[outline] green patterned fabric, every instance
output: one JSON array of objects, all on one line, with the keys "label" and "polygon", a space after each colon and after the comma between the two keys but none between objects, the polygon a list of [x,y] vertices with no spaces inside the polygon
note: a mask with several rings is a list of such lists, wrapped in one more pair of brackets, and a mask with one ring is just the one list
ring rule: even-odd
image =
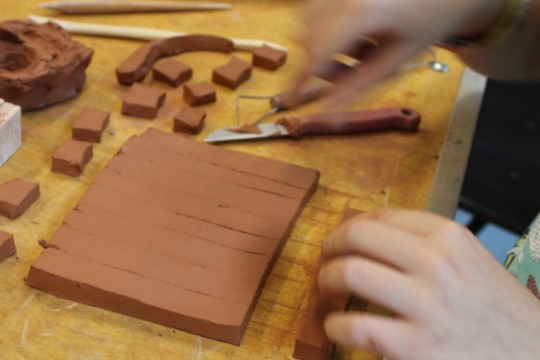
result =
[{"label": "green patterned fabric", "polygon": [[537,279],[540,279],[540,213],[521,238],[509,252],[509,254],[504,264],[507,269],[513,274],[536,295],[536,297],[540,298],[537,283]]}]

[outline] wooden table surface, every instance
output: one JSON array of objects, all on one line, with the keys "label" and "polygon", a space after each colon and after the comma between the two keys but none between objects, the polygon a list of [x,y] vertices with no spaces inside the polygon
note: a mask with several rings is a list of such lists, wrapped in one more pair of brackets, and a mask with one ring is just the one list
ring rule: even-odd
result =
[{"label": "wooden table surface", "polygon": [[[40,239],[50,240],[70,209],[74,207],[93,179],[128,138],[151,127],[172,131],[172,116],[182,107],[181,90],[154,84],[168,90],[166,105],[156,120],[144,120],[120,115],[121,99],[127,88],[117,84],[114,72],[116,66],[140,45],[141,41],[83,36],[74,36],[76,40],[95,50],[84,92],[75,99],[43,110],[23,113],[23,146],[0,170],[0,183],[16,177],[38,181],[41,185],[42,197],[18,220],[0,219],[0,228],[15,235],[18,254],[0,264],[0,359],[275,359],[291,359],[295,337],[315,269],[321,243],[347,207],[363,210],[385,207],[424,208],[430,192],[464,69],[462,64],[450,53],[437,49],[436,56],[450,66],[450,73],[441,74],[422,66],[397,77],[359,97],[353,108],[412,107],[424,116],[420,132],[413,135],[399,132],[327,137],[308,137],[300,141],[285,139],[217,145],[316,169],[321,172],[320,186],[303,212],[270,275],[247,328],[241,346],[234,346],[54,297],[26,286],[23,280],[30,266],[42,250],[38,243]],[[206,127],[196,139],[200,141],[210,132],[221,127],[235,124],[235,99],[238,94],[261,95],[275,94],[287,89],[290,80],[302,62],[302,52],[293,40],[301,26],[298,21],[299,0],[235,0],[232,11],[165,14],[146,14],[57,17],[77,21],[120,25],[143,26],[171,30],[274,41],[289,47],[289,59],[286,65],[275,73],[255,68],[251,80],[235,91],[218,86],[218,102],[205,107],[208,113]],[[113,135],[106,131],[103,142],[95,146],[93,158],[80,179],[50,173],[51,152],[71,136],[70,124],[84,107],[93,107],[111,112]],[[179,57],[194,68],[193,81],[210,80],[212,69],[227,62],[230,55],[212,53],[189,53]],[[2,0],[1,20],[26,18],[29,14],[55,16],[52,12],[38,8],[36,0],[9,2]],[[252,119],[268,109],[268,102],[242,100],[242,119]],[[369,359],[375,358],[363,352],[338,349],[338,357]],[[294,112],[305,113],[317,111],[321,104],[312,104]],[[234,52],[235,56],[250,61],[251,55],[246,52]],[[430,59],[427,53],[420,61]]]}]

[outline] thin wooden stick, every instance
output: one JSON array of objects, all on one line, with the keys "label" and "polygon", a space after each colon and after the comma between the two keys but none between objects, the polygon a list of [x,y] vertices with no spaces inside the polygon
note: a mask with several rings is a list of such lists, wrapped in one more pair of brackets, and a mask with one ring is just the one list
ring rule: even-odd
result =
[{"label": "thin wooden stick", "polygon": [[141,12],[160,12],[183,11],[225,10],[232,8],[232,4],[222,3],[200,2],[167,2],[159,1],[155,2],[147,1],[70,1],[43,3],[38,6],[67,14],[93,14],[116,13]]},{"label": "thin wooden stick", "polygon": [[[91,35],[137,39],[144,40],[151,40],[168,38],[178,36],[188,35],[188,33],[140,27],[133,27],[108,25],[85,23],[61,20],[34,15],[29,15],[28,18],[33,22],[41,24],[48,22],[52,22],[60,26],[70,33],[86,35]],[[230,38],[233,43],[236,50],[252,51],[264,45],[266,45],[282,51],[287,51],[287,48],[279,44],[263,40],[242,39],[236,38]]]}]

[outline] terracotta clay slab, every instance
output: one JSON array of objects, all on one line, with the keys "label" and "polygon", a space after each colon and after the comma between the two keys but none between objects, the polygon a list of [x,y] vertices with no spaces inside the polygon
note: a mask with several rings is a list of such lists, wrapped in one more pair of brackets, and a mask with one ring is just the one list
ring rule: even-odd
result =
[{"label": "terracotta clay slab", "polygon": [[287,53],[283,51],[275,49],[266,45],[265,45],[253,51],[252,65],[270,70],[276,70],[282,66],[285,62],[287,57]]},{"label": "terracotta clay slab", "polygon": [[19,179],[14,179],[0,185],[0,215],[10,219],[14,219],[22,215],[40,196],[40,188],[38,183]]},{"label": "terracotta clay slab", "polygon": [[178,132],[182,132],[190,134],[198,134],[202,129],[204,125],[204,121],[206,117],[206,110],[196,108],[184,107],[174,118],[173,131]]},{"label": "terracotta clay slab", "polygon": [[89,108],[85,108],[74,121],[72,125],[72,138],[76,140],[95,143],[100,143],[103,131],[105,130],[109,123],[110,113],[96,109]]},{"label": "terracotta clay slab", "polygon": [[184,85],[183,97],[185,102],[192,106],[197,106],[215,102],[216,100],[216,91],[214,87],[208,82],[204,81],[199,83],[193,84],[188,84]]},{"label": "terracotta clay slab", "polygon": [[6,232],[0,230],[0,263],[9,257],[15,254],[16,253],[16,249],[13,235]]},{"label": "terracotta clay slab", "polygon": [[93,144],[71,139],[66,141],[63,145],[56,149],[52,156],[52,171],[54,172],[76,177],[80,176],[84,170],[85,166],[89,162],[93,155]]},{"label": "terracotta clay slab", "polygon": [[186,64],[171,58],[160,61],[153,66],[153,78],[155,81],[159,81],[169,85],[173,87],[177,87],[184,82],[191,78],[193,73],[192,68]]},{"label": "terracotta clay slab", "polygon": [[27,284],[54,295],[235,344],[239,343],[268,274],[303,207],[317,186],[319,172],[269,159],[211,146],[157,130],[149,130],[141,136],[130,139],[97,177],[77,206],[66,218],[52,239],[51,244],[33,264],[27,278]]},{"label": "terracotta clay slab", "polygon": [[233,56],[230,61],[230,62],[213,70],[213,74],[212,79],[213,82],[227,87],[233,89],[238,88],[242,83],[246,81],[251,77],[252,69],[252,65]]},{"label": "terracotta clay slab", "polygon": [[155,88],[138,83],[134,83],[131,87],[127,95],[124,97],[122,105],[122,113],[128,115],[150,119],[154,119],[157,115],[158,111],[163,105],[165,100],[166,94],[165,92]]},{"label": "terracotta clay slab", "polygon": [[[320,295],[317,284],[317,276],[312,283],[308,299],[308,303],[304,314],[304,318],[297,334],[293,356],[298,359],[303,360],[332,360],[335,349],[335,344],[328,339],[324,330],[324,319],[328,313],[336,311],[345,311],[350,300],[344,297],[324,298]],[[341,223],[360,213],[359,211],[351,209],[347,209],[342,216]]]}]

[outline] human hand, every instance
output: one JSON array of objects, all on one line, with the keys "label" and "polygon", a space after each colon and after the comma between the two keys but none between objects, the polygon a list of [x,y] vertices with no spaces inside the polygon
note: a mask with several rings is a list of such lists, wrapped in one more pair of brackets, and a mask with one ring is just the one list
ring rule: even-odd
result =
[{"label": "human hand", "polygon": [[325,319],[325,330],[330,338],[340,344],[361,347],[380,354],[392,360],[447,360],[538,359],[536,345],[540,329],[540,300],[535,297],[498,263],[466,228],[436,215],[417,211],[384,210],[357,216],[337,228],[323,243],[322,262],[319,274],[319,285],[322,295],[341,295],[352,294],[384,307],[394,314],[391,318],[367,313],[332,313]]},{"label": "human hand", "polygon": [[348,74],[337,81],[336,89],[332,95],[334,104],[346,101],[354,94],[394,74],[400,66],[434,43],[451,35],[476,35],[494,22],[504,4],[504,0],[454,0],[450,1],[414,0],[312,0],[305,14],[305,32],[301,41],[306,51],[306,62],[293,87],[297,93],[311,76],[324,72],[330,65],[329,60],[337,53],[347,53],[360,44],[359,39],[366,38],[373,39],[378,45],[378,51],[362,57],[362,66],[355,76]]}]

